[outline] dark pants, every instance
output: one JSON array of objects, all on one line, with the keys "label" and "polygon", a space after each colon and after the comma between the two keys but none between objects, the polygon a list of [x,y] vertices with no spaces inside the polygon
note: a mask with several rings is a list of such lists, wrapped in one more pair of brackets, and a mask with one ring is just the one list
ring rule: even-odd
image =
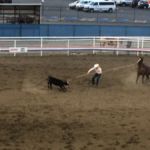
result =
[{"label": "dark pants", "polygon": [[98,86],[99,82],[101,78],[101,74],[99,74],[95,73],[92,78],[92,84]]}]

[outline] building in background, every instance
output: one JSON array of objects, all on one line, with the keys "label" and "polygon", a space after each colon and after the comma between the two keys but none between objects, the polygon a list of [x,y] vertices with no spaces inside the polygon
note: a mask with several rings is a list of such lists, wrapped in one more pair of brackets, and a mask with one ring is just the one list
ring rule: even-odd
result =
[{"label": "building in background", "polygon": [[12,3],[12,0],[0,0],[0,3]]},{"label": "building in background", "polygon": [[41,8],[41,3],[4,3],[0,4],[0,24],[40,24]]}]

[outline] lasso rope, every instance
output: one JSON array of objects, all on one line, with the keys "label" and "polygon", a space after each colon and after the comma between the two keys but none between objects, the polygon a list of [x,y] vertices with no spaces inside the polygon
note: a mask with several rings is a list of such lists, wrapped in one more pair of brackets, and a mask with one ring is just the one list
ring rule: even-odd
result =
[{"label": "lasso rope", "polygon": [[128,64],[130,65],[126,65],[117,67],[110,69],[104,71],[103,73],[112,72],[110,71],[115,71],[126,68],[134,66],[136,64]]},{"label": "lasso rope", "polygon": [[[134,66],[136,64],[128,64],[130,65],[126,65],[113,68],[103,71],[103,73],[112,72],[110,71],[115,71],[126,68]],[[86,74],[88,73],[84,73],[84,74],[79,75],[75,77],[76,79],[81,78],[88,75]]]},{"label": "lasso rope", "polygon": [[81,78],[88,75],[86,74],[88,73],[84,73],[84,74],[79,75],[74,78]]}]

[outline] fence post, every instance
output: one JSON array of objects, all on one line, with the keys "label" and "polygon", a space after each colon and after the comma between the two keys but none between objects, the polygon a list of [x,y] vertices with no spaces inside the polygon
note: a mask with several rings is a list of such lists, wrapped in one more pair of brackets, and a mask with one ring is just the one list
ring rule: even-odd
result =
[{"label": "fence post", "polygon": [[67,43],[68,52],[67,50],[68,57],[70,54],[70,42],[68,38]]},{"label": "fence post", "polygon": [[117,22],[118,19],[118,13],[117,15],[118,12],[116,8],[116,13],[115,18],[117,23],[118,21]]},{"label": "fence post", "polygon": [[99,21],[99,13],[97,13],[96,18],[98,24]]},{"label": "fence post", "polygon": [[16,47],[16,40],[14,40],[14,47]]},{"label": "fence post", "polygon": [[144,46],[144,38],[142,38],[141,43],[141,47],[143,50]]},{"label": "fence post", "polygon": [[77,11],[77,19],[79,22],[79,11]]},{"label": "fence post", "polygon": [[41,36],[40,41],[40,45],[41,51],[40,52],[40,56],[43,56],[43,48],[42,50],[43,46],[43,38]]},{"label": "fence post", "polygon": [[62,13],[62,8],[60,6],[59,10],[60,8],[59,12],[60,22],[62,19],[62,15],[61,17]]},{"label": "fence post", "polygon": [[41,49],[40,56],[43,56],[43,51]]},{"label": "fence post", "polygon": [[142,49],[141,54],[143,55],[144,54],[143,50],[144,46],[144,36],[141,40],[141,47]]},{"label": "fence post", "polygon": [[[137,49],[139,49],[140,43],[138,42],[140,42],[138,37],[137,39]],[[139,56],[139,51],[137,51],[137,56]]]},{"label": "fence post", "polygon": [[42,43],[40,45],[42,49],[43,47],[43,38],[41,37],[40,43]]},{"label": "fence post", "polygon": [[[117,49],[120,47],[119,43],[120,45],[119,41],[120,42],[119,38],[118,37],[116,40],[117,40]],[[117,57],[119,55],[119,51],[117,50],[116,53]]]},{"label": "fence post", "polygon": [[95,37],[93,37],[93,54],[95,54]]},{"label": "fence post", "polygon": [[[14,46],[16,49],[16,40],[14,40]],[[16,53],[14,51],[14,56],[16,56]]]},{"label": "fence post", "polygon": [[136,19],[135,14],[135,7],[134,10],[133,17],[133,21],[134,23]]}]

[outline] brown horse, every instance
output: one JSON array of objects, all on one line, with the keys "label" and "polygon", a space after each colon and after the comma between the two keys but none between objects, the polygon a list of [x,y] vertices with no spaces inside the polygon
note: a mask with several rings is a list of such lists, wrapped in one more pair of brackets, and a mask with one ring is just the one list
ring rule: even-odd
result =
[{"label": "brown horse", "polygon": [[143,63],[143,58],[141,57],[139,57],[139,60],[137,62],[137,66],[138,66],[137,70],[137,74],[136,83],[137,83],[140,76],[142,76],[142,83],[144,83],[144,79],[146,75],[146,79],[149,79],[150,73],[150,66],[147,66],[147,65]]}]

